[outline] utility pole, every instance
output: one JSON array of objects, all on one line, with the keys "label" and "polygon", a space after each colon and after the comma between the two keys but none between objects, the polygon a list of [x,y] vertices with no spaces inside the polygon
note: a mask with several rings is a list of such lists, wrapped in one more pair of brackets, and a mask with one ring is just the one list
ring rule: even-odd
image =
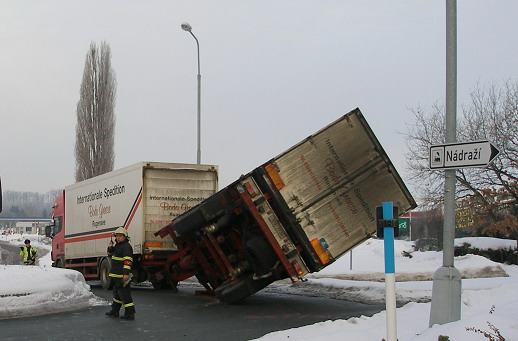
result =
[{"label": "utility pole", "polygon": [[[456,169],[446,169],[445,174],[444,198],[443,256],[443,265],[434,274],[429,326],[436,324],[443,324],[460,320],[461,316],[461,278],[460,273],[454,266],[455,209]],[[446,133],[447,143],[456,143],[457,67],[457,27],[456,0],[446,0]]]}]

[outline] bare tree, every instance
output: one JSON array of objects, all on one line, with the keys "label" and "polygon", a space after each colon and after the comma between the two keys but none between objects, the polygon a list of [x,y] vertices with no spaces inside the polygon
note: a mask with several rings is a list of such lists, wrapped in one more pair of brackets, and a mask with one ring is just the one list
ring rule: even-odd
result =
[{"label": "bare tree", "polygon": [[114,111],[116,92],[116,81],[114,72],[111,66],[111,51],[109,45],[103,41],[99,47],[92,42],[86,57],[85,66],[80,91],[80,98],[77,105],[76,143],[75,148],[76,162],[75,177],[78,182],[113,170],[114,158],[114,132],[115,120]]},{"label": "bare tree", "polygon": [[[457,199],[475,208],[485,217],[485,227],[504,220],[509,221],[508,216],[518,217],[518,82],[509,81],[501,87],[491,86],[484,89],[478,88],[472,92],[470,103],[462,108],[462,115],[458,120],[457,137],[458,141],[466,141],[489,140],[499,148],[500,154],[488,168],[470,168],[456,170],[457,186]],[[443,202],[444,180],[443,171],[429,170],[429,145],[445,143],[445,121],[444,108],[434,104],[430,113],[426,113],[420,108],[413,110],[415,117],[415,124],[410,126],[406,134],[408,150],[406,155],[407,167],[411,175],[411,181],[419,188],[422,205],[436,207]]]}]

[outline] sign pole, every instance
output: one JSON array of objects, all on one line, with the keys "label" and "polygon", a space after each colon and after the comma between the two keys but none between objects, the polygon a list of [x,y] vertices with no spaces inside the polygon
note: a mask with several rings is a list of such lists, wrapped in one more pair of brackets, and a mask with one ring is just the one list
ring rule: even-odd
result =
[{"label": "sign pole", "polygon": [[[460,320],[461,316],[461,277],[459,272],[454,266],[455,209],[456,169],[446,169],[445,173],[444,198],[443,256],[443,266],[436,270],[433,276],[432,301],[431,305],[429,325],[442,324]],[[457,43],[456,39],[457,31],[456,0],[446,0],[446,133],[447,143],[456,143],[456,114],[457,62]]]},{"label": "sign pole", "polygon": [[412,211],[410,211],[409,214],[409,233],[410,241],[412,241]]},{"label": "sign pole", "polygon": [[396,303],[395,280],[395,267],[394,244],[394,224],[398,224],[394,220],[394,210],[392,202],[383,202],[382,207],[382,217],[384,245],[385,275],[385,288],[386,310],[387,317],[386,321],[387,331],[387,341],[397,341]]}]

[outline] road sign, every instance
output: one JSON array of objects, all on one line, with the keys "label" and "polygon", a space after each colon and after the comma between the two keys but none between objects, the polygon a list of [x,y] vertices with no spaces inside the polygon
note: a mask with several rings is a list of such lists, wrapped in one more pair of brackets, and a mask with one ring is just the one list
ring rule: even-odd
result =
[{"label": "road sign", "polygon": [[444,169],[459,168],[482,167],[486,167],[499,154],[499,150],[489,141],[471,141],[473,142],[454,143],[450,144],[434,145],[430,146],[429,160],[431,169]]},{"label": "road sign", "polygon": [[410,219],[408,218],[398,218],[399,232],[399,236],[407,236],[409,235],[409,231]]}]

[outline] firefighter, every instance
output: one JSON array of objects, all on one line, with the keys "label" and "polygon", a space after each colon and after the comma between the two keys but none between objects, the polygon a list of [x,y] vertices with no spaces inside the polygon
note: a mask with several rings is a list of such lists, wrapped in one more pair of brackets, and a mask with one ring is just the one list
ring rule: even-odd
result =
[{"label": "firefighter", "polygon": [[31,241],[27,238],[24,242],[25,246],[20,247],[20,257],[23,264],[28,265],[35,265],[36,260],[37,256],[37,250],[30,245]]},{"label": "firefighter", "polygon": [[122,226],[114,231],[116,242],[115,246],[111,240],[107,251],[109,256],[111,257],[111,268],[109,274],[111,278],[113,286],[113,300],[111,310],[105,314],[110,317],[119,317],[119,309],[124,306],[125,312],[121,319],[130,320],[134,320],[135,312],[135,305],[132,299],[130,289],[130,285],[133,257],[133,251],[131,245],[129,244],[127,231]]}]

